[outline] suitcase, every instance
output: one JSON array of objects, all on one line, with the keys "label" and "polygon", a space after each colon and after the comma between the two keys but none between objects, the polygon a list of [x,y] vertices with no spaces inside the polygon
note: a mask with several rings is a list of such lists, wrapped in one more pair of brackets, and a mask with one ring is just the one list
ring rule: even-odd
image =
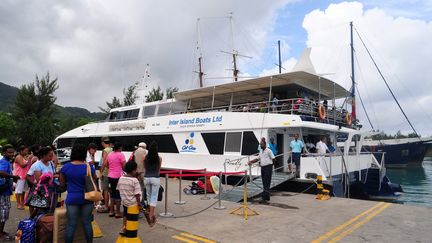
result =
[{"label": "suitcase", "polygon": [[[56,208],[54,215],[53,242],[56,243],[61,243],[65,242],[65,233],[67,221],[66,210],[66,208]],[[81,223],[78,223],[75,231],[74,238],[74,242],[77,243],[86,243],[85,237],[84,234],[84,230]]]}]

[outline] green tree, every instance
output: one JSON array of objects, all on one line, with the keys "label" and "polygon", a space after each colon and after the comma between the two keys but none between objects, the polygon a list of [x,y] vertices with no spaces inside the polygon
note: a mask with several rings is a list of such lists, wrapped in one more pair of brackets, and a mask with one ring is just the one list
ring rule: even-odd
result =
[{"label": "green tree", "polygon": [[122,105],[120,99],[119,99],[115,96],[114,96],[111,102],[106,101],[107,108],[99,107],[98,108],[103,112],[108,114],[109,113],[111,109],[119,107],[123,106]]},{"label": "green tree", "polygon": [[138,99],[137,88],[137,83],[134,84],[125,89],[123,89],[123,99],[121,100],[115,96],[113,98],[111,102],[106,102],[106,108],[100,107],[98,107],[101,111],[107,114],[109,113],[111,109],[124,106],[134,105],[137,99]]},{"label": "green tree", "polygon": [[12,143],[16,145],[15,143],[17,139],[15,131],[16,131],[16,123],[15,121],[10,114],[4,112],[0,112],[0,140],[2,140],[4,144],[5,143]]},{"label": "green tree", "polygon": [[45,76],[40,79],[36,74],[35,82],[21,86],[17,94],[13,115],[13,117],[17,125],[17,136],[21,139],[21,143],[29,145],[36,143],[47,145],[51,143],[56,134],[55,123],[53,116],[55,109],[54,104],[56,100],[54,93],[58,88],[57,79],[51,80],[48,72]]},{"label": "green tree", "polygon": [[146,97],[146,102],[150,102],[162,100],[164,96],[164,94],[161,89],[159,85],[157,88],[153,88]]},{"label": "green tree", "polygon": [[179,89],[176,87],[170,87],[166,89],[166,95],[167,99],[175,98],[174,97],[174,93],[178,92]]},{"label": "green tree", "polygon": [[136,91],[138,83],[134,83],[136,84],[130,86],[126,89],[123,90],[123,96],[124,94],[123,102],[123,106],[127,106],[134,105],[137,99],[138,99],[137,90]]}]

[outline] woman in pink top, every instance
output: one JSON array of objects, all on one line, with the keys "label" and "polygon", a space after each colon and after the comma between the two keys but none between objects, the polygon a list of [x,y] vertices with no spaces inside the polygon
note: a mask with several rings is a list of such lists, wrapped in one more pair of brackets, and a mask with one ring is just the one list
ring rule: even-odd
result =
[{"label": "woman in pink top", "polygon": [[26,176],[31,164],[28,153],[29,153],[29,149],[25,146],[24,145],[19,147],[18,151],[19,153],[16,157],[14,161],[14,175],[18,176],[21,178],[17,181],[16,185],[15,192],[17,204],[17,209],[23,210],[24,208],[24,193],[27,189],[27,187]]},{"label": "woman in pink top", "polygon": [[121,199],[120,194],[118,190],[117,191],[117,186],[119,179],[122,175],[123,169],[126,162],[125,156],[122,152],[122,146],[120,143],[116,143],[113,148],[113,151],[109,154],[107,158],[108,166],[108,179],[110,187],[111,199],[110,208],[110,212],[109,216],[112,217],[121,218],[124,216],[120,213]]}]

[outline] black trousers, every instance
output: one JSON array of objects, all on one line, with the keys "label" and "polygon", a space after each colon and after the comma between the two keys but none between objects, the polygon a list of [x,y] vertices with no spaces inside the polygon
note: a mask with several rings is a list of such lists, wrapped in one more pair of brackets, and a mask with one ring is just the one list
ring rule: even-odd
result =
[{"label": "black trousers", "polygon": [[273,165],[271,164],[269,165],[268,165],[261,167],[261,172],[263,187],[262,199],[268,201],[270,200],[270,188],[271,180],[273,169]]}]

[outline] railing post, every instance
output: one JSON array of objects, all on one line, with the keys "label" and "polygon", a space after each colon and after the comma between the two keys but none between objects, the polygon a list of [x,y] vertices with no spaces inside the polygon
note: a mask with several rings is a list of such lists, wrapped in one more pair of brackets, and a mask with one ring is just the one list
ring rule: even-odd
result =
[{"label": "railing post", "polygon": [[248,216],[247,211],[247,182],[248,174],[247,170],[245,170],[244,181],[244,186],[243,205],[244,218],[246,221]]},{"label": "railing post", "polygon": [[[224,173],[228,172],[226,170],[226,160],[223,165],[224,165]],[[225,184],[227,187],[227,180],[226,179],[228,178],[225,177]],[[222,180],[222,178],[219,179]]]},{"label": "railing post", "polygon": [[219,185],[218,200],[218,205],[213,208],[219,210],[223,210],[227,207],[222,206],[221,203],[222,186],[222,179],[221,181],[222,176],[222,172],[220,172],[219,175]]},{"label": "railing post", "polygon": [[207,196],[207,168],[204,169],[205,177],[205,183],[204,181],[205,189],[205,194],[202,198],[201,196],[201,200],[208,200],[211,198]]},{"label": "railing post", "polygon": [[168,203],[167,205],[168,199],[168,174],[165,174],[165,199],[164,212],[159,214],[161,217],[172,217],[173,215],[173,214],[168,212]]},{"label": "railing post", "polygon": [[181,205],[186,203],[184,200],[183,202],[181,198],[182,192],[181,194],[182,190],[181,191],[182,183],[182,170],[180,170],[179,183],[179,200],[174,203],[177,204],[181,204]]}]

